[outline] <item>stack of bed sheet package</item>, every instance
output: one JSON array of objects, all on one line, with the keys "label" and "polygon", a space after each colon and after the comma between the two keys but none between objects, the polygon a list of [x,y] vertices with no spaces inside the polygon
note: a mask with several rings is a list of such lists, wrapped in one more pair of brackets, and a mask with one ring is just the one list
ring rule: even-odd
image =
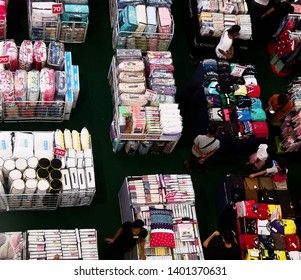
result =
[{"label": "stack of bed sheet package", "polygon": [[219,37],[222,35],[223,31],[227,29],[236,24],[240,25],[241,29],[240,33],[239,38],[245,40],[251,40],[252,36],[251,20],[250,15],[244,14],[237,14],[239,15],[232,14],[228,14],[202,11],[199,15],[199,19],[201,30],[200,28],[200,32],[201,36],[206,36]]},{"label": "stack of bed sheet package", "polygon": [[[141,50],[135,49],[118,49],[112,63],[114,100],[116,108],[116,115],[115,119],[118,132],[122,134],[127,134],[129,140],[136,135],[142,139],[146,135],[150,135],[150,138],[159,140],[163,137],[171,137],[171,140],[180,138],[182,130],[182,119],[178,105],[175,101],[176,87],[173,73],[174,69],[172,57],[170,51],[148,51],[145,57],[142,57]],[[143,154],[147,153],[144,149]]]},{"label": "stack of bed sheet package", "polygon": [[29,230],[26,232],[27,238],[27,259],[32,260],[50,260],[54,259],[73,260],[79,259],[88,260],[98,260],[97,237],[97,233],[95,229],[79,229],[49,229]]},{"label": "stack of bed sheet package", "polygon": [[0,65],[0,77],[1,81],[0,85],[1,101],[4,105],[3,120],[12,120],[16,121],[21,120],[48,120],[59,121],[70,119],[71,109],[75,107],[79,93],[79,65],[72,65],[72,59],[71,52],[65,51],[64,43],[54,42],[49,43],[48,49],[44,41],[36,41],[24,40],[18,49],[14,40],[10,39],[5,41],[0,41],[0,51],[7,59],[7,63]]},{"label": "stack of bed sheet package", "polygon": [[58,1],[50,1],[52,0],[47,1],[29,0],[28,3],[28,8],[29,14],[28,18],[29,22],[29,35],[32,40],[36,40],[55,41],[57,38],[59,25],[60,23],[60,18],[58,13],[54,13],[52,8],[54,4],[58,3]]},{"label": "stack of bed sheet package", "polygon": [[91,141],[90,133],[84,128],[80,131],[65,129],[64,132],[60,130],[44,132],[40,131],[32,132],[0,132],[1,143],[0,156],[1,169],[0,170],[0,207],[1,211],[15,210],[55,210],[58,206],[65,207],[87,205],[91,204],[95,191],[95,185],[94,170]]},{"label": "stack of bed sheet package", "polygon": [[155,174],[153,175],[135,176],[126,178],[126,185],[128,189],[130,202],[132,206],[134,217],[143,220],[148,231],[148,235],[146,239],[145,251],[147,259],[159,260],[160,259],[180,260],[191,259],[203,259],[200,239],[194,203],[194,190],[190,175],[182,174],[169,174],[163,175]]},{"label": "stack of bed sheet package", "polygon": [[87,30],[88,26],[89,8],[88,4],[88,0],[61,0],[63,12],[60,16],[61,18],[60,29],[59,40],[63,42],[74,43],[80,43],[85,41],[85,37]]},{"label": "stack of bed sheet package", "polygon": [[148,0],[132,1],[125,1],[119,0],[117,3],[118,10],[116,22],[117,34],[113,35],[117,37],[116,48],[138,48],[144,51],[149,50],[167,50],[173,36],[173,20],[170,8],[172,4],[172,0],[160,0],[152,1]]}]

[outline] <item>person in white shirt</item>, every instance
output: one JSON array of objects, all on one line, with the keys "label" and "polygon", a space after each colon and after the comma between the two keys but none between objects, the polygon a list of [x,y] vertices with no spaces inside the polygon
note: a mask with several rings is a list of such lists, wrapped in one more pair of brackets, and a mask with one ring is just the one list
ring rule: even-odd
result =
[{"label": "person in white shirt", "polygon": [[220,141],[214,137],[217,132],[218,128],[219,127],[215,124],[210,124],[207,130],[207,134],[205,135],[198,135],[194,140],[194,144],[191,151],[191,156],[190,160],[185,160],[184,165],[189,174],[190,173],[191,173],[195,164],[197,163],[199,167],[199,172],[200,172],[204,171],[205,165],[205,161],[213,155],[220,147]]},{"label": "person in white shirt", "polygon": [[276,161],[273,161],[273,166],[270,168],[268,168],[265,170],[255,173],[249,175],[250,178],[254,178],[260,176],[267,176],[265,175],[271,176],[273,181],[276,182],[282,182],[286,180],[288,171],[287,164],[287,162],[285,158],[280,158]]},{"label": "person in white shirt", "polygon": [[233,39],[239,37],[240,27],[239,25],[233,25],[228,29],[224,30],[224,31],[217,46],[216,47],[215,51],[218,58],[223,59],[229,59],[229,60],[233,58],[234,52],[233,43]]}]

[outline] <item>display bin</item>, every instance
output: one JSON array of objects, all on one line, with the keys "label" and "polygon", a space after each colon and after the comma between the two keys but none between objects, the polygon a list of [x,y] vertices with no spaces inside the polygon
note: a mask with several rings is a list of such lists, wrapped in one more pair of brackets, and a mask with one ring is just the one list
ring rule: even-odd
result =
[{"label": "display bin", "polygon": [[96,191],[95,189],[91,189],[91,190],[68,191],[64,191],[60,194],[59,201],[59,207],[64,207],[83,206],[87,206],[91,205],[93,199]]},{"label": "display bin", "polygon": [[172,17],[172,33],[147,33],[147,35],[143,32],[144,33],[138,32],[132,32],[120,31],[118,22],[116,21],[113,28],[112,33],[112,43],[113,49],[123,48],[124,49],[141,49],[142,52],[147,52],[148,50],[153,51],[167,51],[169,47],[173,37],[174,33],[174,22]]},{"label": "display bin", "polygon": [[87,22],[81,22],[81,23],[73,21],[64,21],[60,22],[58,39],[60,42],[67,43],[81,43],[85,42],[87,32],[89,23],[87,19]]},{"label": "display bin", "polygon": [[4,20],[0,20],[0,38],[1,40],[5,40],[6,38],[6,34],[7,30],[6,25],[7,24],[6,19]]},{"label": "display bin", "polygon": [[[57,20],[33,20],[32,11],[32,3],[35,1],[29,0],[27,1],[28,9],[28,20],[29,36],[31,40],[43,40],[47,42],[54,41],[58,39],[59,28],[60,24],[60,20],[59,15]],[[58,1],[57,0],[54,2],[58,3]]]},{"label": "display bin", "polygon": [[44,122],[62,122],[64,119],[66,102],[62,101],[9,101],[1,103],[3,104],[2,114],[2,118],[4,122],[25,122],[29,121]]},{"label": "display bin", "polygon": [[[3,166],[2,170],[7,172],[5,173],[1,172],[0,177],[0,211],[48,210],[55,210],[60,207],[90,206],[96,193],[96,187],[94,165],[91,135],[89,138],[89,147],[81,150],[69,149],[65,150],[66,156],[64,159],[56,153],[56,149],[64,151],[64,149],[60,149],[61,145],[56,144],[55,139],[55,131],[17,131],[26,134],[37,133],[35,138],[37,142],[27,143],[28,147],[32,146],[34,153],[27,157],[24,156],[20,157],[15,155],[15,148],[12,144],[11,151],[12,155],[4,159],[0,157],[3,162]],[[43,138],[43,146],[46,152],[46,147],[52,147],[50,143],[51,142],[49,134],[53,132],[53,154],[49,151],[47,159],[60,159],[62,162],[62,167],[56,167],[49,165],[46,169],[49,173],[47,177],[40,176],[37,170],[45,168],[43,167],[39,168],[37,162],[35,167],[29,166],[29,158],[33,158],[40,159],[46,157],[40,155],[41,149],[38,142],[38,133],[48,133],[47,138]],[[18,188],[12,188],[12,184],[14,180],[21,179],[25,184],[29,178],[36,180],[37,186],[44,177],[48,182],[50,186],[46,189],[39,189],[39,186],[35,189],[30,189],[26,193],[26,186],[24,189]],[[58,168],[61,172],[61,178],[57,180],[62,182],[62,188],[57,192],[52,192],[51,182],[57,177],[51,177],[51,171]],[[27,160],[27,163],[23,163],[23,168],[17,167],[16,161],[19,159]],[[9,173],[15,170],[20,170],[21,177],[15,177]],[[5,169],[6,159],[16,163]],[[11,137],[10,141],[16,138],[16,131],[9,131]],[[36,171],[34,176],[32,173],[24,173],[27,167]],[[5,146],[8,140],[3,140]],[[24,141],[31,142],[26,139]]]},{"label": "display bin", "polygon": [[6,194],[0,196],[0,211],[17,211],[38,210],[56,210],[58,207],[58,203],[60,198],[59,194],[46,193],[47,194]]}]

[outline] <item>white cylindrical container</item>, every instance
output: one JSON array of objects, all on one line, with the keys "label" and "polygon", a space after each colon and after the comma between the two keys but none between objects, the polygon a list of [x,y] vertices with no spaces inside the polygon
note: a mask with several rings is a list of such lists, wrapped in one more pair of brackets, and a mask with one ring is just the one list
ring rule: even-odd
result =
[{"label": "white cylindrical container", "polygon": [[8,187],[10,188],[13,182],[14,181],[18,179],[21,179],[22,178],[22,174],[20,170],[15,169],[11,171],[10,172],[8,176]]},{"label": "white cylindrical container", "polygon": [[7,159],[6,161],[5,159],[3,166],[3,170],[2,168],[4,178],[7,179],[10,171],[14,170],[15,168],[15,161],[12,159]]},{"label": "white cylindrical container", "polygon": [[36,169],[38,165],[38,158],[34,157],[29,157],[31,158],[28,158],[27,162],[28,168],[31,168]]},{"label": "white cylindrical container", "polygon": [[49,184],[48,180],[44,179],[40,179],[42,180],[38,180],[36,193],[35,196],[35,206],[38,207],[44,207],[44,199],[47,192],[49,188],[50,184]]},{"label": "white cylindrical container", "polygon": [[39,180],[37,184],[37,188],[36,192],[39,194],[45,194],[47,191],[50,185],[48,181],[49,180],[44,179],[40,179],[42,180]]},{"label": "white cylindrical container", "polygon": [[0,170],[2,170],[4,164],[4,160],[0,157]]},{"label": "white cylindrical container", "polygon": [[10,194],[21,194],[23,193],[25,188],[25,184],[23,180],[21,179],[16,179],[18,180],[14,180],[11,185],[10,190]]},{"label": "white cylindrical container", "polygon": [[23,173],[23,180],[25,181],[29,179],[36,179],[36,173],[35,169],[31,168],[27,168]]},{"label": "white cylindrical container", "polygon": [[0,171],[0,181],[2,185],[5,185],[5,180],[3,175],[3,171],[1,169]]},{"label": "white cylindrical container", "polygon": [[16,160],[15,163],[16,169],[21,170],[19,171],[24,172],[28,165],[27,162],[27,160],[23,158],[20,158]]},{"label": "white cylindrical container", "polygon": [[37,188],[38,181],[35,179],[28,179],[25,183],[25,189],[24,193],[28,194],[32,194],[35,193],[35,192]]}]

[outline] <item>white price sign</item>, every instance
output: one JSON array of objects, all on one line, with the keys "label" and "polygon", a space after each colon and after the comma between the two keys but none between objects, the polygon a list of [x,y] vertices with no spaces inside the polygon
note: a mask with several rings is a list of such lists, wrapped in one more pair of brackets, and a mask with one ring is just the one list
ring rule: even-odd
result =
[{"label": "white price sign", "polygon": [[156,98],[157,92],[152,90],[147,89],[145,92],[145,98],[149,101],[154,101]]},{"label": "white price sign", "polygon": [[224,7],[223,8],[223,13],[230,14],[233,12],[235,5],[231,3],[226,3]]},{"label": "white price sign", "polygon": [[246,67],[238,65],[237,66],[236,65],[230,74],[233,76],[240,77],[241,77]]}]

